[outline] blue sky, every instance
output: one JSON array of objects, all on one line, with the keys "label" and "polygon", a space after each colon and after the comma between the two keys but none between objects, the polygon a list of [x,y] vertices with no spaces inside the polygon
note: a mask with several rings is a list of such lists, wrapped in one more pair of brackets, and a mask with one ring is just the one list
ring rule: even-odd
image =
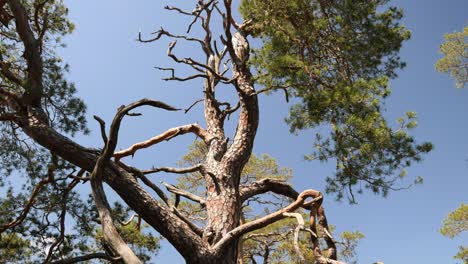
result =
[{"label": "blue sky", "polygon": [[[468,90],[455,88],[448,76],[437,73],[434,68],[434,63],[440,56],[438,48],[443,39],[443,34],[461,30],[468,21],[468,2],[463,0],[437,1],[390,1],[405,10],[404,24],[412,31],[412,39],[405,43],[400,56],[409,64],[392,83],[393,92],[386,104],[388,118],[392,122],[406,111],[418,111],[419,125],[414,132],[418,140],[434,142],[435,150],[427,156],[423,162],[410,168],[408,177],[424,176],[424,184],[404,191],[392,192],[387,199],[368,194],[358,197],[358,205],[349,206],[346,202],[336,202],[333,197],[326,197],[324,202],[329,220],[339,230],[358,230],[367,235],[358,248],[359,263],[371,263],[380,260],[388,264],[417,263],[438,264],[455,262],[452,258],[461,244],[468,245],[467,234],[453,240],[442,237],[438,231],[445,216],[463,202],[468,203]],[[70,79],[76,83],[80,95],[87,103],[89,116],[96,114],[110,121],[117,107],[145,97],[161,100],[179,107],[186,107],[202,96],[200,82],[170,83],[159,80],[165,74],[155,70],[153,66],[172,66],[171,61],[166,57],[167,41],[142,45],[135,41],[140,29],[145,34],[156,30],[161,26],[182,33],[187,20],[162,9],[165,4],[186,6],[187,1],[152,1],[108,0],[94,1],[88,0],[68,1],[71,17],[77,27],[76,31],[65,40],[69,46],[60,53],[71,66]],[[313,131],[304,131],[297,136],[289,134],[287,125],[283,122],[289,108],[281,94],[260,97],[261,119],[254,150],[256,154],[267,153],[276,158],[281,166],[293,168],[295,176],[293,182],[298,190],[310,188],[324,190],[324,178],[333,174],[335,165],[304,161],[303,156],[311,151]],[[200,105],[188,114],[146,110],[143,117],[129,118],[124,121],[119,147],[124,148],[133,143],[146,139],[174,126],[196,122],[204,123]],[[131,162],[140,167],[173,165],[183,155],[194,138],[189,135],[138,153]],[[167,243],[163,243],[162,250],[156,259],[158,263],[183,263],[182,258]],[[88,146],[101,146],[101,141],[96,123],[90,119],[91,136],[78,136],[77,141]],[[181,55],[197,56],[198,50],[191,46],[180,45],[174,50]],[[171,181],[174,175],[161,175],[156,178]],[[229,99],[234,94],[226,91],[222,94]],[[179,74],[188,73],[185,68],[179,70]],[[228,131],[233,131],[233,124],[228,124]]]}]

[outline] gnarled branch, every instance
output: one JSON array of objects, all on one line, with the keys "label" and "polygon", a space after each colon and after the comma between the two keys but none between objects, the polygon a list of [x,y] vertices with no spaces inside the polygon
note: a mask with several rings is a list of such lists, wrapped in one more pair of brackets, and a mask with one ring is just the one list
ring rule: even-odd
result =
[{"label": "gnarled branch", "polygon": [[284,213],[292,212],[304,205],[306,198],[313,198],[313,200],[307,203],[317,206],[320,206],[323,198],[322,194],[318,191],[309,189],[304,191],[299,195],[295,201],[286,207],[266,216],[263,217],[244,224],[234,229],[229,232],[220,240],[212,247],[215,252],[221,252],[223,249],[225,247],[234,240],[251,231],[265,227],[273,223],[286,217]]},{"label": "gnarled branch", "polygon": [[147,148],[154,145],[159,143],[165,140],[167,141],[177,136],[189,133],[193,133],[205,141],[206,144],[209,144],[211,138],[206,131],[197,124],[191,124],[187,125],[178,127],[170,129],[163,133],[150,139],[143,142],[137,143],[131,146],[130,148],[114,153],[114,156],[117,161],[124,157],[130,156],[135,154],[135,152],[141,149]]},{"label": "gnarled branch", "polygon": [[94,259],[99,259],[108,260],[112,262],[120,260],[122,258],[115,258],[110,256],[105,253],[98,252],[100,253],[93,253],[81,256],[75,257],[70,258],[52,262],[51,264],[69,264],[78,263]]},{"label": "gnarled branch", "polygon": [[114,118],[110,128],[109,136],[102,153],[99,157],[90,176],[91,180],[92,193],[100,218],[105,240],[107,241],[114,251],[121,256],[125,263],[142,263],[139,259],[127,244],[123,240],[120,236],[113,222],[109,203],[108,202],[103,187],[102,180],[102,176],[104,168],[109,162],[118,142],[118,135],[122,118],[132,110],[143,105],[148,105],[168,110],[176,110],[176,109],[162,102],[147,99],[143,99],[136,102],[119,108]]},{"label": "gnarled branch", "polygon": [[170,184],[162,182],[164,183],[161,183],[165,186],[168,191],[177,195],[179,195],[186,198],[190,200],[198,203],[203,207],[207,204],[203,198],[191,193],[184,190],[178,188]]},{"label": "gnarled branch", "polygon": [[150,174],[160,172],[172,173],[177,174],[182,174],[194,172],[202,170],[203,165],[202,164],[198,164],[196,165],[191,167],[183,168],[176,168],[168,167],[154,168],[150,170],[147,170],[141,172],[144,174]]}]

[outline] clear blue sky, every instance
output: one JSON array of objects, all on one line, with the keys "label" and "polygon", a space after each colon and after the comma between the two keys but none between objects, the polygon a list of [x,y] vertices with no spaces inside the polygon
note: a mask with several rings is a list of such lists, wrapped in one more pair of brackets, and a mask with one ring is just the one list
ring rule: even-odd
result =
[{"label": "clear blue sky", "polygon": [[[425,176],[424,184],[405,191],[391,193],[386,199],[368,194],[359,197],[359,204],[352,206],[334,201],[333,197],[326,197],[325,203],[329,220],[339,230],[359,230],[366,235],[359,248],[359,263],[371,263],[380,260],[388,264],[423,263],[430,264],[454,263],[453,256],[461,244],[468,245],[467,235],[452,240],[442,237],[438,231],[445,216],[463,202],[468,203],[468,89],[456,89],[451,79],[434,71],[434,63],[439,57],[438,50],[443,34],[462,29],[468,21],[468,0],[434,1],[415,0],[411,1],[392,1],[393,4],[404,8],[406,16],[403,23],[412,31],[412,39],[405,44],[400,56],[409,64],[392,83],[393,93],[386,104],[388,120],[393,120],[406,111],[417,111],[419,115],[419,127],[414,131],[419,141],[432,141],[436,149],[426,157],[424,162],[410,168],[408,177]],[[162,74],[153,67],[173,65],[165,55],[168,41],[144,45],[135,42],[139,29],[146,33],[157,30],[161,25],[181,33],[187,20],[161,9],[166,4],[185,6],[188,1],[168,1],[92,0],[68,1],[71,17],[78,29],[65,41],[69,46],[60,53],[71,66],[70,79],[76,83],[81,97],[87,102],[89,116],[96,114],[110,121],[118,106],[146,97],[162,100],[179,107],[186,107],[202,95],[200,83],[168,83],[160,80]],[[255,153],[268,153],[277,159],[280,165],[293,168],[295,176],[293,182],[297,189],[313,188],[323,190],[325,177],[333,174],[334,165],[303,161],[303,155],[310,152],[312,145],[312,131],[305,131],[297,136],[291,135],[283,120],[289,108],[280,94],[260,97],[261,119],[255,147]],[[146,139],[174,126],[196,122],[203,123],[201,107],[197,107],[187,115],[181,113],[173,114],[152,110],[144,111],[144,117],[125,119],[119,145],[122,149],[133,143]],[[137,154],[132,162],[141,167],[172,165],[182,156],[193,137],[185,136]],[[183,263],[181,257],[167,243],[163,243],[162,250],[156,259],[158,263]],[[91,136],[78,136],[77,141],[88,146],[101,146],[101,140],[95,123],[90,120]],[[189,54],[196,57],[198,51],[193,46],[181,46],[175,49],[180,55]],[[160,175],[158,179],[171,180],[172,175]]]}]

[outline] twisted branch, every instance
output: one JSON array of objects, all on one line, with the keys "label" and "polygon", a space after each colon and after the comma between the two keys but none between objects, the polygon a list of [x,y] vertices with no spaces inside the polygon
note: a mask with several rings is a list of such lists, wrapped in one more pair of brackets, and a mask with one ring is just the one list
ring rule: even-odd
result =
[{"label": "twisted branch", "polygon": [[113,155],[116,161],[128,156],[133,156],[138,150],[150,147],[161,142],[165,140],[167,141],[177,136],[182,135],[189,133],[193,133],[205,141],[206,144],[209,144],[211,138],[206,131],[197,124],[188,125],[172,128],[161,134],[143,142],[136,143],[127,149],[114,153]]}]

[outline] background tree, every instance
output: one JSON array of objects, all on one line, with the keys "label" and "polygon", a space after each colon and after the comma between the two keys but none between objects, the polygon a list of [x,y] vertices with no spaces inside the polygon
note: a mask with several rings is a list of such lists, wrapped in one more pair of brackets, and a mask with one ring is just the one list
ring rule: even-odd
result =
[{"label": "background tree", "polygon": [[[436,68],[439,72],[450,73],[451,77],[455,79],[456,87],[463,89],[468,81],[468,45],[467,41],[468,35],[468,26],[465,26],[462,32],[456,32],[444,35],[445,41],[440,47],[440,52],[445,56],[436,62]],[[443,222],[443,227],[439,230],[443,235],[452,238],[463,232],[468,230],[468,206],[462,203],[461,206],[449,214]],[[460,246],[459,253],[454,258],[462,260],[464,264],[468,263],[468,247]]]},{"label": "background tree", "polygon": [[[468,206],[462,203],[459,208],[450,213],[447,217],[443,222],[443,225],[440,231],[443,235],[448,237],[453,238],[466,231],[468,231]],[[468,263],[468,247],[460,246],[460,249],[458,253],[454,258],[456,259],[460,259],[464,264]]]},{"label": "background tree", "polygon": [[461,88],[465,87],[465,86],[468,81],[468,45],[467,41],[468,35],[468,26],[465,26],[462,32],[456,32],[444,35],[445,41],[440,47],[440,51],[444,57],[438,60],[436,64],[436,68],[439,72],[446,73],[450,73],[451,78],[455,79],[456,87]]},{"label": "background tree", "polygon": [[[400,24],[401,11],[396,8],[386,8],[387,1],[242,1],[241,8],[245,20],[236,22],[231,1],[199,0],[192,11],[170,6],[165,8],[190,19],[186,35],[179,35],[160,28],[150,40],[139,36],[140,42],[154,42],[163,37],[189,42],[200,47],[200,56],[181,58],[175,54],[176,40],[170,43],[167,54],[174,62],[190,67],[196,74],[183,77],[176,75],[175,68],[159,68],[170,73],[166,80],[179,81],[199,81],[203,96],[184,112],[187,112],[199,102],[204,104],[205,125],[191,124],[172,128],[146,141],[135,144],[121,151],[116,151],[123,117],[138,116],[136,109],[146,106],[173,112],[179,109],[159,101],[143,99],[119,108],[108,130],[102,118],[94,116],[101,126],[102,148],[87,148],[68,138],[78,132],[87,132],[84,115],[85,103],[75,96],[76,88],[64,77],[68,67],[53,51],[61,44],[61,37],[71,32],[74,26],[66,18],[67,10],[61,1],[40,1],[0,0],[0,102],[2,177],[21,177],[26,183],[23,190],[11,190],[2,201],[1,233],[40,243],[48,252],[32,254],[31,258],[54,262],[75,262],[80,259],[99,258],[127,263],[140,263],[145,260],[138,251],[138,247],[154,250],[157,240],[142,233],[142,237],[134,237],[135,225],[120,224],[127,209],[109,205],[103,184],[107,184],[139,218],[168,240],[189,263],[236,263],[242,237],[287,218],[295,220],[295,245],[304,238],[311,239],[307,246],[317,263],[337,263],[336,243],[331,236],[322,203],[323,194],[315,190],[306,190],[300,193],[282,181],[263,179],[242,186],[241,174],[251,155],[259,121],[258,95],[278,89],[284,90],[303,101],[292,109],[289,121],[293,130],[330,124],[331,134],[317,135],[317,157],[322,160],[337,159],[337,174],[328,179],[328,192],[336,192],[339,198],[346,194],[354,202],[354,192],[367,188],[384,195],[395,187],[398,173],[432,148],[428,143],[416,144],[406,130],[415,126],[413,113],[408,113],[397,128],[389,126],[381,113],[382,99],[389,94],[388,79],[396,76],[395,70],[403,66],[397,55],[402,42],[410,36]],[[165,167],[141,169],[130,166],[124,160],[141,150],[188,133],[195,134],[206,145],[207,153],[200,163],[184,168]],[[146,175],[162,171],[177,174],[200,172],[204,188],[203,197],[180,189],[169,189],[177,195],[172,199]],[[242,222],[242,204],[264,193],[273,193],[294,200],[279,210],[248,222]],[[99,215],[100,233],[88,232],[90,239],[101,241],[102,252],[96,252],[94,247],[75,247],[74,239],[87,239],[67,230],[66,219],[71,216],[81,225],[89,223],[89,218],[80,218],[95,209]],[[181,196],[201,204],[206,215],[202,226],[193,222],[179,208]],[[76,187],[80,182],[92,190],[93,206],[79,200]],[[238,116],[236,133],[229,135],[224,130],[226,119],[236,112]],[[215,91],[220,86],[231,87],[237,96],[223,101]],[[249,37],[259,37],[263,44],[250,60]],[[300,208],[309,213],[308,228],[299,212]],[[192,37],[191,28],[200,24],[201,34]],[[301,246],[294,246],[298,257],[302,255]],[[320,242],[320,229],[324,234],[325,243]],[[256,83],[264,88],[256,91]],[[219,28],[212,25],[221,20]],[[34,224],[28,227],[25,220]],[[257,76],[252,74],[253,65]]]}]

